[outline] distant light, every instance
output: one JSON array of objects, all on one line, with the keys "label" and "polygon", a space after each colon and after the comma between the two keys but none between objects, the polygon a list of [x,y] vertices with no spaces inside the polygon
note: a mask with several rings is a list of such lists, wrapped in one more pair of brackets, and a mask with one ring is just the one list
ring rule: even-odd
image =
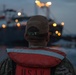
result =
[{"label": "distant light", "polygon": [[58,31],[55,31],[56,34],[58,34]]},{"label": "distant light", "polygon": [[49,2],[43,3],[39,1],[41,0],[35,0],[36,5],[39,7],[48,7],[53,3]]},{"label": "distant light", "polygon": [[17,23],[17,27],[20,27],[20,23]]},{"label": "distant light", "polygon": [[61,36],[61,33],[58,33],[58,36]]},{"label": "distant light", "polygon": [[4,24],[2,24],[2,28],[6,28],[6,25]]},{"label": "distant light", "polygon": [[53,23],[53,26],[56,27],[58,25],[55,23]]},{"label": "distant light", "polygon": [[35,3],[40,3],[40,1],[38,0],[36,0]]},{"label": "distant light", "polygon": [[48,2],[45,4],[48,8],[52,3],[51,2]]},{"label": "distant light", "polygon": [[38,7],[41,7],[41,2],[38,0],[35,1],[35,2]]},{"label": "distant light", "polygon": [[21,12],[18,12],[18,16],[21,16],[22,15]]},{"label": "distant light", "polygon": [[64,26],[64,22],[62,22],[61,25]]},{"label": "distant light", "polygon": [[16,19],[15,22],[18,22],[18,19]]}]

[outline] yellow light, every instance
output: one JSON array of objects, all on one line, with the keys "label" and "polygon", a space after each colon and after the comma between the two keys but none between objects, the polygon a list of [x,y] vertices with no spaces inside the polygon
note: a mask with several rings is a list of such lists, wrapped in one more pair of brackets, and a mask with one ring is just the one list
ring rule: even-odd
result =
[{"label": "yellow light", "polygon": [[58,36],[61,36],[61,33],[58,33]]},{"label": "yellow light", "polygon": [[58,25],[55,23],[53,23],[53,26],[56,27]]},{"label": "yellow light", "polygon": [[38,0],[35,1],[36,4],[41,2]]},{"label": "yellow light", "polygon": [[21,12],[18,12],[18,16],[21,16]]},{"label": "yellow light", "polygon": [[17,23],[17,27],[20,27],[20,23]]},{"label": "yellow light", "polygon": [[56,34],[58,34],[58,31],[55,31]]},{"label": "yellow light", "polygon": [[62,22],[61,25],[64,26],[64,22]]},{"label": "yellow light", "polygon": [[18,19],[16,19],[15,22],[18,22]]},{"label": "yellow light", "polygon": [[6,25],[4,24],[2,24],[2,28],[6,28]]},{"label": "yellow light", "polygon": [[35,2],[38,7],[41,7],[41,2],[38,0],[35,1]]}]

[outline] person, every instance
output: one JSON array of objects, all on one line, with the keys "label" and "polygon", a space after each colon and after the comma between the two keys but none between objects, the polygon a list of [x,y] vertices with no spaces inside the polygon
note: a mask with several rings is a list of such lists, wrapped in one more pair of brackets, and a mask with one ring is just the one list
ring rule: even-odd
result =
[{"label": "person", "polygon": [[[0,70],[0,72],[1,73],[0,75],[71,75],[75,75],[74,69],[72,65],[66,57],[66,54],[63,52],[58,50],[52,49],[49,47],[47,47],[47,46],[49,39],[50,34],[49,33],[49,26],[48,21],[46,17],[41,15],[37,15],[32,17],[28,20],[25,30],[25,34],[24,35],[25,39],[29,42],[29,47],[27,48],[8,48],[7,51],[9,57],[11,57],[6,60],[11,62],[8,63],[8,61],[6,67],[5,72],[2,70]],[[14,64],[10,64],[12,63],[16,63],[16,65]],[[5,61],[4,62],[6,65]],[[1,69],[3,67],[0,68]]]}]

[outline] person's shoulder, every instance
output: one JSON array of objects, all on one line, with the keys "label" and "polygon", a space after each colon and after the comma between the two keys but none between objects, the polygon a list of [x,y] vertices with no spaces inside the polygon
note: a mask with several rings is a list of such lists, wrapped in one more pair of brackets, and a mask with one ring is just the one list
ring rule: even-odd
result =
[{"label": "person's shoulder", "polygon": [[55,71],[55,75],[75,75],[75,71],[73,66],[70,61],[66,58],[64,58],[60,64],[56,66]]},{"label": "person's shoulder", "polygon": [[15,71],[16,63],[14,62],[8,57],[7,59],[3,60],[0,64],[0,75],[14,75]]},{"label": "person's shoulder", "polygon": [[51,47],[47,47],[47,50],[60,54],[64,56],[65,57],[66,57],[66,53],[64,51],[57,49],[59,48]]},{"label": "person's shoulder", "polygon": [[7,53],[11,51],[14,51],[25,50],[29,48],[25,47],[11,47],[13,48],[8,48],[6,49]]}]

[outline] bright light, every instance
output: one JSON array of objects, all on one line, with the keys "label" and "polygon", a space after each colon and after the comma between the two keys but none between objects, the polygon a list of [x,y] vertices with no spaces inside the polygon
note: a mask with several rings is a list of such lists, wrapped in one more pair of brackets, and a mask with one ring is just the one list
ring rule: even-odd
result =
[{"label": "bright light", "polygon": [[64,22],[62,22],[61,25],[64,26]]},{"label": "bright light", "polygon": [[21,12],[18,12],[18,16],[21,16]]},{"label": "bright light", "polygon": [[2,28],[6,28],[6,25],[4,24],[2,24]]},{"label": "bright light", "polygon": [[38,0],[35,1],[35,2],[37,6],[41,7],[41,2]]},{"label": "bright light", "polygon": [[55,31],[56,34],[58,34],[58,31]]},{"label": "bright light", "polygon": [[45,4],[48,8],[52,3],[51,2],[48,2]]},{"label": "bright light", "polygon": [[40,3],[40,1],[38,0],[36,0],[35,3]]},{"label": "bright light", "polygon": [[53,23],[53,26],[56,27],[58,25],[55,23]]},{"label": "bright light", "polygon": [[61,33],[58,33],[58,36],[61,36]]},{"label": "bright light", "polygon": [[16,19],[15,22],[18,22],[18,19]]},{"label": "bright light", "polygon": [[20,27],[20,23],[17,23],[17,27]]},{"label": "bright light", "polygon": [[35,2],[38,7],[48,7],[53,3],[49,2],[43,3],[38,0],[35,1]]}]

